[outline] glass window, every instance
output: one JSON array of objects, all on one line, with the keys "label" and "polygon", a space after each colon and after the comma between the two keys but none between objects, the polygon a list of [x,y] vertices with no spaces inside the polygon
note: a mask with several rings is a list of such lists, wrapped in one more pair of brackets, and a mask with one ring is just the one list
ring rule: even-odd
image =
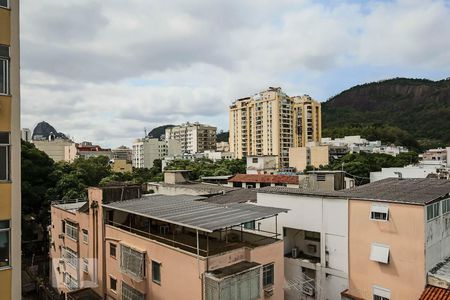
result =
[{"label": "glass window", "polygon": [[4,57],[0,57],[0,94],[8,94],[9,92],[9,59]]},{"label": "glass window", "polygon": [[114,292],[118,291],[117,290],[117,279],[112,277],[110,277],[110,289]]},{"label": "glass window", "polygon": [[305,239],[307,240],[316,241],[320,241],[320,233],[318,232],[305,231]]},{"label": "glass window", "polygon": [[88,273],[88,268],[89,264],[88,259],[84,258],[83,259],[83,272]]},{"label": "glass window", "polygon": [[110,243],[110,256],[114,258],[116,258],[116,245],[112,243]]},{"label": "glass window", "polygon": [[10,265],[10,228],[9,221],[0,221],[0,268],[9,267]]},{"label": "glass window", "polygon": [[122,272],[126,273],[132,276],[140,279],[145,276],[145,254],[124,245],[121,245],[120,261],[120,265]]},{"label": "glass window", "polygon": [[9,132],[0,132],[0,181],[5,181],[9,180],[9,174],[10,156],[9,151],[10,153],[10,136]]},{"label": "glass window", "polygon": [[254,230],[256,228],[255,225],[255,221],[252,221],[244,223],[244,227],[245,229],[249,229]]},{"label": "glass window", "polygon": [[125,300],[144,300],[144,294],[137,290],[133,288],[126,284],[127,283],[122,282],[122,299]]},{"label": "glass window", "polygon": [[152,281],[156,283],[161,284],[161,264],[157,262],[153,261],[152,262]]},{"label": "glass window", "polygon": [[273,285],[274,283],[274,264],[272,263],[273,264],[268,264],[263,266],[263,285],[264,287]]},{"label": "glass window", "polygon": [[430,220],[435,218],[439,216],[440,214],[440,202],[436,202],[436,203],[431,204],[427,206],[427,220]]},{"label": "glass window", "polygon": [[82,231],[83,242],[87,244],[88,242],[88,231],[84,229]]},{"label": "glass window", "polygon": [[76,269],[78,268],[78,257],[76,252],[69,248],[65,248],[64,250],[64,254],[65,262],[67,263]]},{"label": "glass window", "polygon": [[63,273],[63,279],[65,284],[70,290],[74,290],[78,289],[78,281],[68,273]]},{"label": "glass window", "polygon": [[0,0],[0,7],[9,8],[9,0]]},{"label": "glass window", "polygon": [[78,229],[77,224],[67,221],[65,223],[65,232],[68,237],[72,239],[77,241],[78,239]]}]

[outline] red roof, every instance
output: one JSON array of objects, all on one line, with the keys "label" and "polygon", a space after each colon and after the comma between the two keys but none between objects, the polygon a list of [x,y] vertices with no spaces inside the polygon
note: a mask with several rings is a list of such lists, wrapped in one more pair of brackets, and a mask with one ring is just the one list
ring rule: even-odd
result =
[{"label": "red roof", "polygon": [[450,289],[441,288],[429,285],[427,285],[419,300],[450,300]]},{"label": "red roof", "polygon": [[228,182],[257,183],[272,183],[277,184],[275,183],[295,184],[299,184],[299,180],[298,176],[288,175],[281,175],[259,174],[237,174],[229,179]]}]

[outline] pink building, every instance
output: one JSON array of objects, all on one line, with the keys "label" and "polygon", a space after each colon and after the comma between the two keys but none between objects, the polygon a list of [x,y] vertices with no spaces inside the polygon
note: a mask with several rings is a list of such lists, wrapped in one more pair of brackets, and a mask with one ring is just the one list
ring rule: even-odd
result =
[{"label": "pink building", "polygon": [[[430,274],[435,273],[436,267],[449,260],[450,254],[450,181],[439,179],[411,179],[389,178],[349,190],[346,194],[349,198],[348,206],[349,248],[349,287],[342,295],[342,299],[369,299],[378,300],[401,299],[419,299],[427,284],[432,284]],[[443,298],[421,298],[425,299],[445,299]]]},{"label": "pink building", "polygon": [[51,255],[52,261],[52,281],[55,287],[72,299],[80,299],[90,293],[101,299],[184,299],[188,300],[209,299],[227,300],[236,299],[283,299],[284,270],[283,261],[283,241],[277,238],[277,234],[261,233],[255,228],[255,221],[274,216],[287,210],[239,203],[227,205],[214,204],[201,201],[204,197],[185,195],[154,195],[141,196],[138,187],[112,187],[108,188],[89,188],[88,202],[52,205],[52,223],[51,227],[52,243]]}]

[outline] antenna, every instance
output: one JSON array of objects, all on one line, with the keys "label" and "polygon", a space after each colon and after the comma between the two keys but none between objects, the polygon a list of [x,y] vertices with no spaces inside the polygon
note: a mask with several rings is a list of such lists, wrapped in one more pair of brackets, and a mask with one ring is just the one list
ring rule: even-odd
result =
[{"label": "antenna", "polygon": [[147,137],[147,131],[146,127],[144,127],[145,137]]}]

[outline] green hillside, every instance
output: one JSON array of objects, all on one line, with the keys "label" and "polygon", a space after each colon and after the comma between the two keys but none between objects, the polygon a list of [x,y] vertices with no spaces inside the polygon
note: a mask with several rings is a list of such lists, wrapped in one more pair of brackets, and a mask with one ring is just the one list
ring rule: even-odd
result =
[{"label": "green hillside", "polygon": [[423,147],[436,146],[444,146],[450,144],[450,79],[435,81],[419,79],[395,78],[356,86],[342,92],[322,104],[323,130],[323,136],[337,137],[347,135],[359,134],[367,138],[376,138],[388,142],[393,142],[414,148],[419,145]]}]

